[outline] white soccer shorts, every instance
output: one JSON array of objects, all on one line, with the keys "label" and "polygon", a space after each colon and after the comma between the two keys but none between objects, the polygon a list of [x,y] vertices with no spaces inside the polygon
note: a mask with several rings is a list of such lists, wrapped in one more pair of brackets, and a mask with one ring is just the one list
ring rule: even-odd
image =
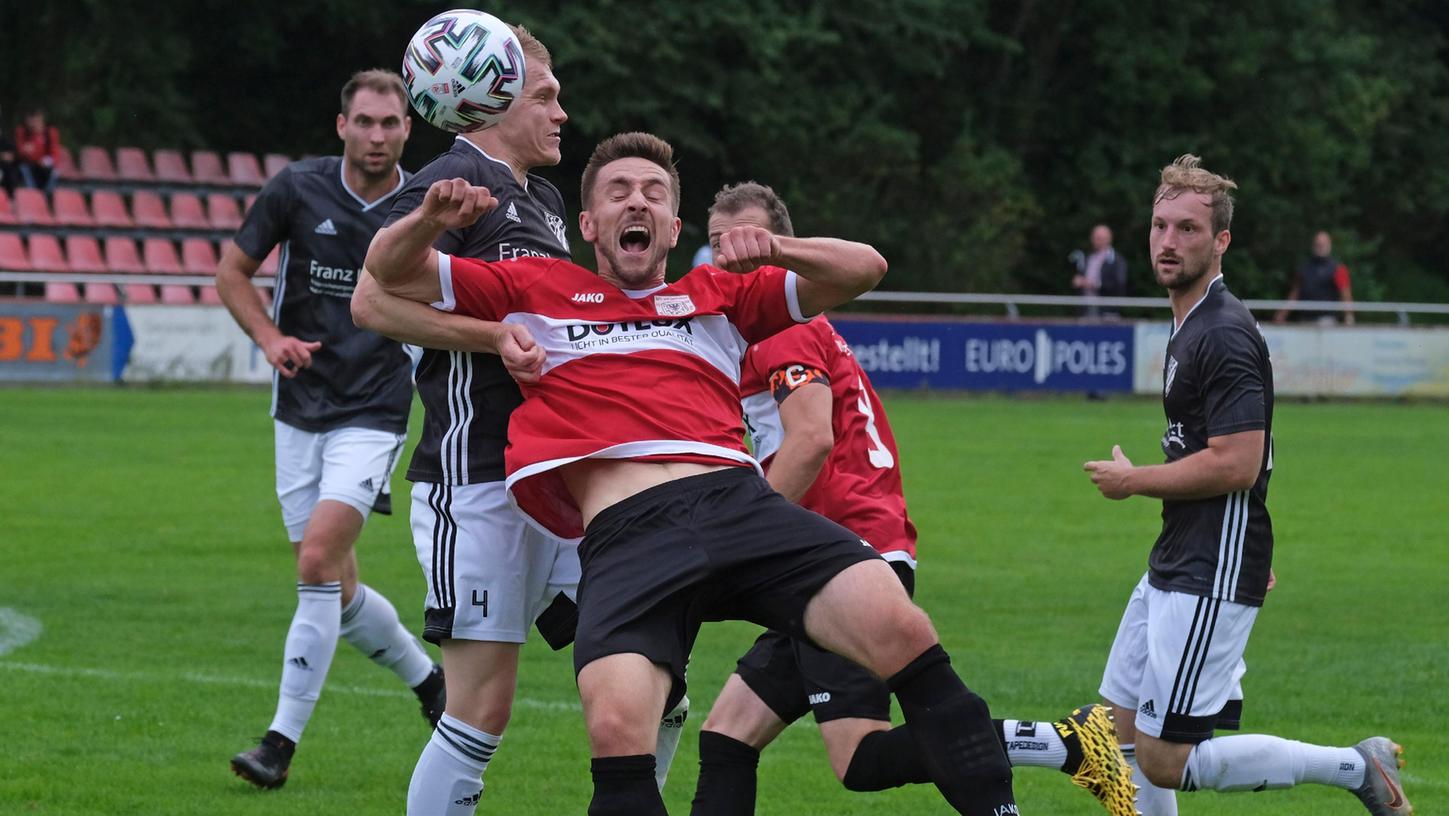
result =
[{"label": "white soccer shorts", "polygon": [[1195,743],[1212,737],[1215,728],[1237,729],[1243,695],[1240,681],[1246,672],[1243,656],[1259,607],[1153,588],[1145,574],[1132,593],[1118,629],[1099,690],[1103,698],[1122,708],[1136,709],[1135,722],[1137,731],[1172,742]]},{"label": "white soccer shorts", "polygon": [[321,499],[339,501],[352,507],[367,519],[380,493],[389,492],[389,480],[405,445],[406,435],[364,428],[345,428],[319,433],[305,431],[275,420],[276,489],[290,542],[300,542],[314,508]]},{"label": "white soccer shorts", "polygon": [[525,643],[530,626],[562,593],[570,605],[576,598],[580,572],[576,540],[555,539],[529,525],[509,501],[502,481],[455,486],[422,482],[413,485],[411,519],[415,547],[428,587],[424,639],[437,643],[446,639]]}]

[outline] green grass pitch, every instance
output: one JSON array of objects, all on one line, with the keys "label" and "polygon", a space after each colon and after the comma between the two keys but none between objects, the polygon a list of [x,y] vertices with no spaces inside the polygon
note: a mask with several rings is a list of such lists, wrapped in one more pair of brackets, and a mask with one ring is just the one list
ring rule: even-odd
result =
[{"label": "green grass pitch", "polygon": [[[272,489],[272,435],[264,391],[245,390],[5,389],[0,398],[0,814],[398,814],[413,765],[429,733],[409,692],[343,643],[284,790],[259,793],[231,775],[226,761],[261,735],[273,711],[282,639],[294,607],[293,568]],[[1260,619],[1247,655],[1247,729],[1337,745],[1385,732],[1407,747],[1406,786],[1420,813],[1449,812],[1449,550],[1445,522],[1449,423],[1443,405],[1284,404],[1278,410],[1276,467],[1270,498],[1279,543],[1275,565],[1280,581]],[[1111,503],[1099,497],[1079,467],[1119,443],[1135,461],[1159,460],[1160,407],[1150,401],[1022,400],[891,395],[886,399],[901,446],[910,507],[922,534],[918,600],[931,614],[963,677],[989,700],[996,715],[1049,720],[1093,698],[1116,623],[1156,532],[1158,506],[1150,500]],[[537,639],[525,649],[518,706],[488,778],[480,814],[582,814],[590,792],[586,749],[568,653],[552,653]],[[949,812],[929,786],[863,796],[843,791],[829,771],[814,724],[800,723],[763,754],[760,814],[937,814]],[[673,813],[687,813],[695,776],[697,725],[754,628],[733,623],[706,627],[691,665],[693,713],[665,795]],[[393,600],[411,626],[419,624],[424,591],[404,513],[370,521],[359,546],[362,577]],[[1256,794],[1180,794],[1182,814],[1351,814],[1363,811],[1341,790],[1303,788]],[[1017,775],[1018,799],[1025,814],[1093,814],[1097,803],[1053,770],[1023,769]]]}]

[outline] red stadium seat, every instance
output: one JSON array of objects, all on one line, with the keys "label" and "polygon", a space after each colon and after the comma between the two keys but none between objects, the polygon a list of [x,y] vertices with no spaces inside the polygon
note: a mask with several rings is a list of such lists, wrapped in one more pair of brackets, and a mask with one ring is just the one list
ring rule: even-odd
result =
[{"label": "red stadium seat", "polygon": [[264,156],[264,167],[265,177],[269,180],[284,168],[291,163],[291,159],[285,155],[269,153]]},{"label": "red stadium seat", "polygon": [[134,193],[132,197],[132,213],[136,226],[149,229],[170,229],[172,224],[160,197],[157,193],[147,190],[142,190]]},{"label": "red stadium seat", "polygon": [[104,248],[104,258],[107,269],[111,272],[125,274],[144,274],[146,269],[137,250],[136,242],[129,237],[112,236],[105,239]]},{"label": "red stadium seat", "polygon": [[161,303],[171,305],[194,305],[196,301],[190,286],[180,285],[161,285]]},{"label": "red stadium seat", "polygon": [[147,284],[124,284],[122,288],[126,304],[154,304],[158,302],[155,286]]},{"label": "red stadium seat", "polygon": [[55,222],[50,210],[45,194],[40,190],[28,188],[17,188],[14,193],[16,217],[19,223],[38,226],[52,226]]},{"label": "red stadium seat", "polygon": [[248,152],[230,152],[227,157],[228,174],[233,184],[260,187],[265,181],[261,166],[258,161],[256,155]]},{"label": "red stadium seat", "polygon": [[177,228],[184,229],[210,229],[210,224],[203,209],[201,201],[196,194],[187,192],[179,192],[172,195],[170,201],[170,211],[172,224]]},{"label": "red stadium seat", "polygon": [[143,255],[145,267],[148,272],[154,274],[185,274],[174,243],[170,240],[163,238],[144,238],[143,243]]},{"label": "red stadium seat", "polygon": [[207,196],[207,212],[210,225],[213,229],[226,230],[235,230],[241,226],[243,219],[235,197],[228,194],[212,193]]},{"label": "red stadium seat", "polygon": [[86,283],[83,287],[83,301],[89,304],[106,305],[115,305],[120,303],[120,298],[115,286],[108,283]]},{"label": "red stadium seat", "polygon": [[66,261],[58,239],[55,235],[37,234],[29,236],[28,254],[32,270],[40,272],[52,272],[65,273],[71,271]]},{"label": "red stadium seat", "polygon": [[206,305],[214,305],[219,306],[224,305],[215,286],[201,286],[200,291],[199,303]]},{"label": "red stadium seat", "polygon": [[96,181],[117,181],[117,174],[108,152],[103,148],[92,146],[81,147],[80,156],[79,178]]},{"label": "red stadium seat", "polygon": [[184,157],[180,151],[172,149],[158,149],[153,156],[157,180],[167,182],[182,184],[190,184],[193,180]]},{"label": "red stadium seat", "polygon": [[229,185],[230,181],[223,166],[221,158],[216,152],[207,150],[192,151],[192,173],[195,183],[202,184]]},{"label": "red stadium seat", "polygon": [[32,271],[28,256],[18,233],[10,232],[0,232],[0,269],[8,271]]},{"label": "red stadium seat", "polygon": [[2,186],[0,189],[0,224],[14,224],[16,221],[12,203],[9,195]]},{"label": "red stadium seat", "polygon": [[44,290],[44,298],[46,302],[54,303],[69,304],[79,303],[81,299],[80,293],[75,283],[63,282],[46,282]]},{"label": "red stadium seat", "polygon": [[120,179],[126,181],[132,181],[149,182],[155,179],[148,159],[144,151],[135,147],[119,147],[116,152],[117,174]]},{"label": "red stadium seat", "polygon": [[182,266],[186,274],[214,276],[218,262],[214,246],[210,240],[197,238],[187,238],[182,241]]},{"label": "red stadium seat", "polygon": [[135,225],[119,193],[108,190],[97,190],[92,195],[92,210],[95,224],[100,227],[109,227],[130,228]]},{"label": "red stadium seat", "polygon": [[60,179],[74,179],[78,178],[80,174],[73,155],[69,148],[63,145],[58,148],[58,158],[55,166],[55,170]]},{"label": "red stadium seat", "polygon": [[68,188],[59,188],[53,193],[52,200],[54,207],[55,222],[63,226],[90,227],[95,226],[95,221],[90,212],[82,193],[74,189]]},{"label": "red stadium seat", "polygon": [[65,245],[66,256],[71,271],[78,273],[93,273],[102,274],[110,271],[102,257],[100,247],[96,239],[90,236],[76,235],[66,236]]}]

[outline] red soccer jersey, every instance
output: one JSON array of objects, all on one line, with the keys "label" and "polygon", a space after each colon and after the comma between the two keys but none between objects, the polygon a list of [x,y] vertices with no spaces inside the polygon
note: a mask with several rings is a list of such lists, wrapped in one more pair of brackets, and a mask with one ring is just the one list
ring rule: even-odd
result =
[{"label": "red soccer jersey", "polygon": [[581,267],[562,260],[533,258],[497,263],[440,255],[441,309],[475,317],[524,325],[547,354],[539,382],[521,385],[525,401],[511,416],[505,462],[507,490],[524,515],[560,537],[582,536],[581,514],[558,473],[559,467],[586,458],[711,461],[759,468],[744,447],[739,405],[740,361],[747,347],[803,320],[799,310],[794,273],[769,266],[741,276],[707,266],[695,268],[679,281],[646,290],[622,290]]},{"label": "red soccer jersey", "polygon": [[750,347],[744,359],[741,392],[755,454],[766,466],[780,447],[784,434],[777,406],[796,389],[810,383],[823,383],[831,389],[834,444],[819,474],[799,504],[833,520],[860,536],[890,560],[905,560],[914,568],[917,533],[907,514],[895,441],[881,401],[849,348],[823,315]]}]

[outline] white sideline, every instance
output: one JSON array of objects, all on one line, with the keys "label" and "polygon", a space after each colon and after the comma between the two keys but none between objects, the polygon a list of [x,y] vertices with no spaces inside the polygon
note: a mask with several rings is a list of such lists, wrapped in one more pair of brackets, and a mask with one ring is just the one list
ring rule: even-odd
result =
[{"label": "white sideline", "polygon": [[0,657],[22,647],[37,639],[43,631],[43,626],[38,619],[23,614],[12,608],[0,606]]},{"label": "white sideline", "polygon": [[[37,663],[0,660],[0,669],[57,676],[140,683],[162,683],[179,679],[192,683],[270,689],[277,687],[277,682],[248,677],[187,672],[172,674],[133,672],[70,666],[59,666]],[[37,640],[43,630],[41,622],[12,608],[0,607],[0,657]],[[383,689],[327,683],[325,692],[389,698],[412,698],[412,693],[394,689]],[[515,706],[548,711],[581,711],[581,704],[576,701],[542,700],[519,696],[514,702]]]},{"label": "white sideline", "polygon": [[[47,675],[142,683],[162,683],[179,679],[194,683],[272,689],[277,686],[277,682],[237,676],[204,674],[197,672],[182,672],[175,674],[128,672],[82,667],[61,666],[5,660],[0,660],[0,669]],[[365,696],[410,699],[414,696],[406,691],[353,686],[328,683],[324,688],[324,693],[339,693]],[[514,700],[515,706],[550,711],[581,711],[581,705],[577,702],[538,699],[519,697]]]}]

